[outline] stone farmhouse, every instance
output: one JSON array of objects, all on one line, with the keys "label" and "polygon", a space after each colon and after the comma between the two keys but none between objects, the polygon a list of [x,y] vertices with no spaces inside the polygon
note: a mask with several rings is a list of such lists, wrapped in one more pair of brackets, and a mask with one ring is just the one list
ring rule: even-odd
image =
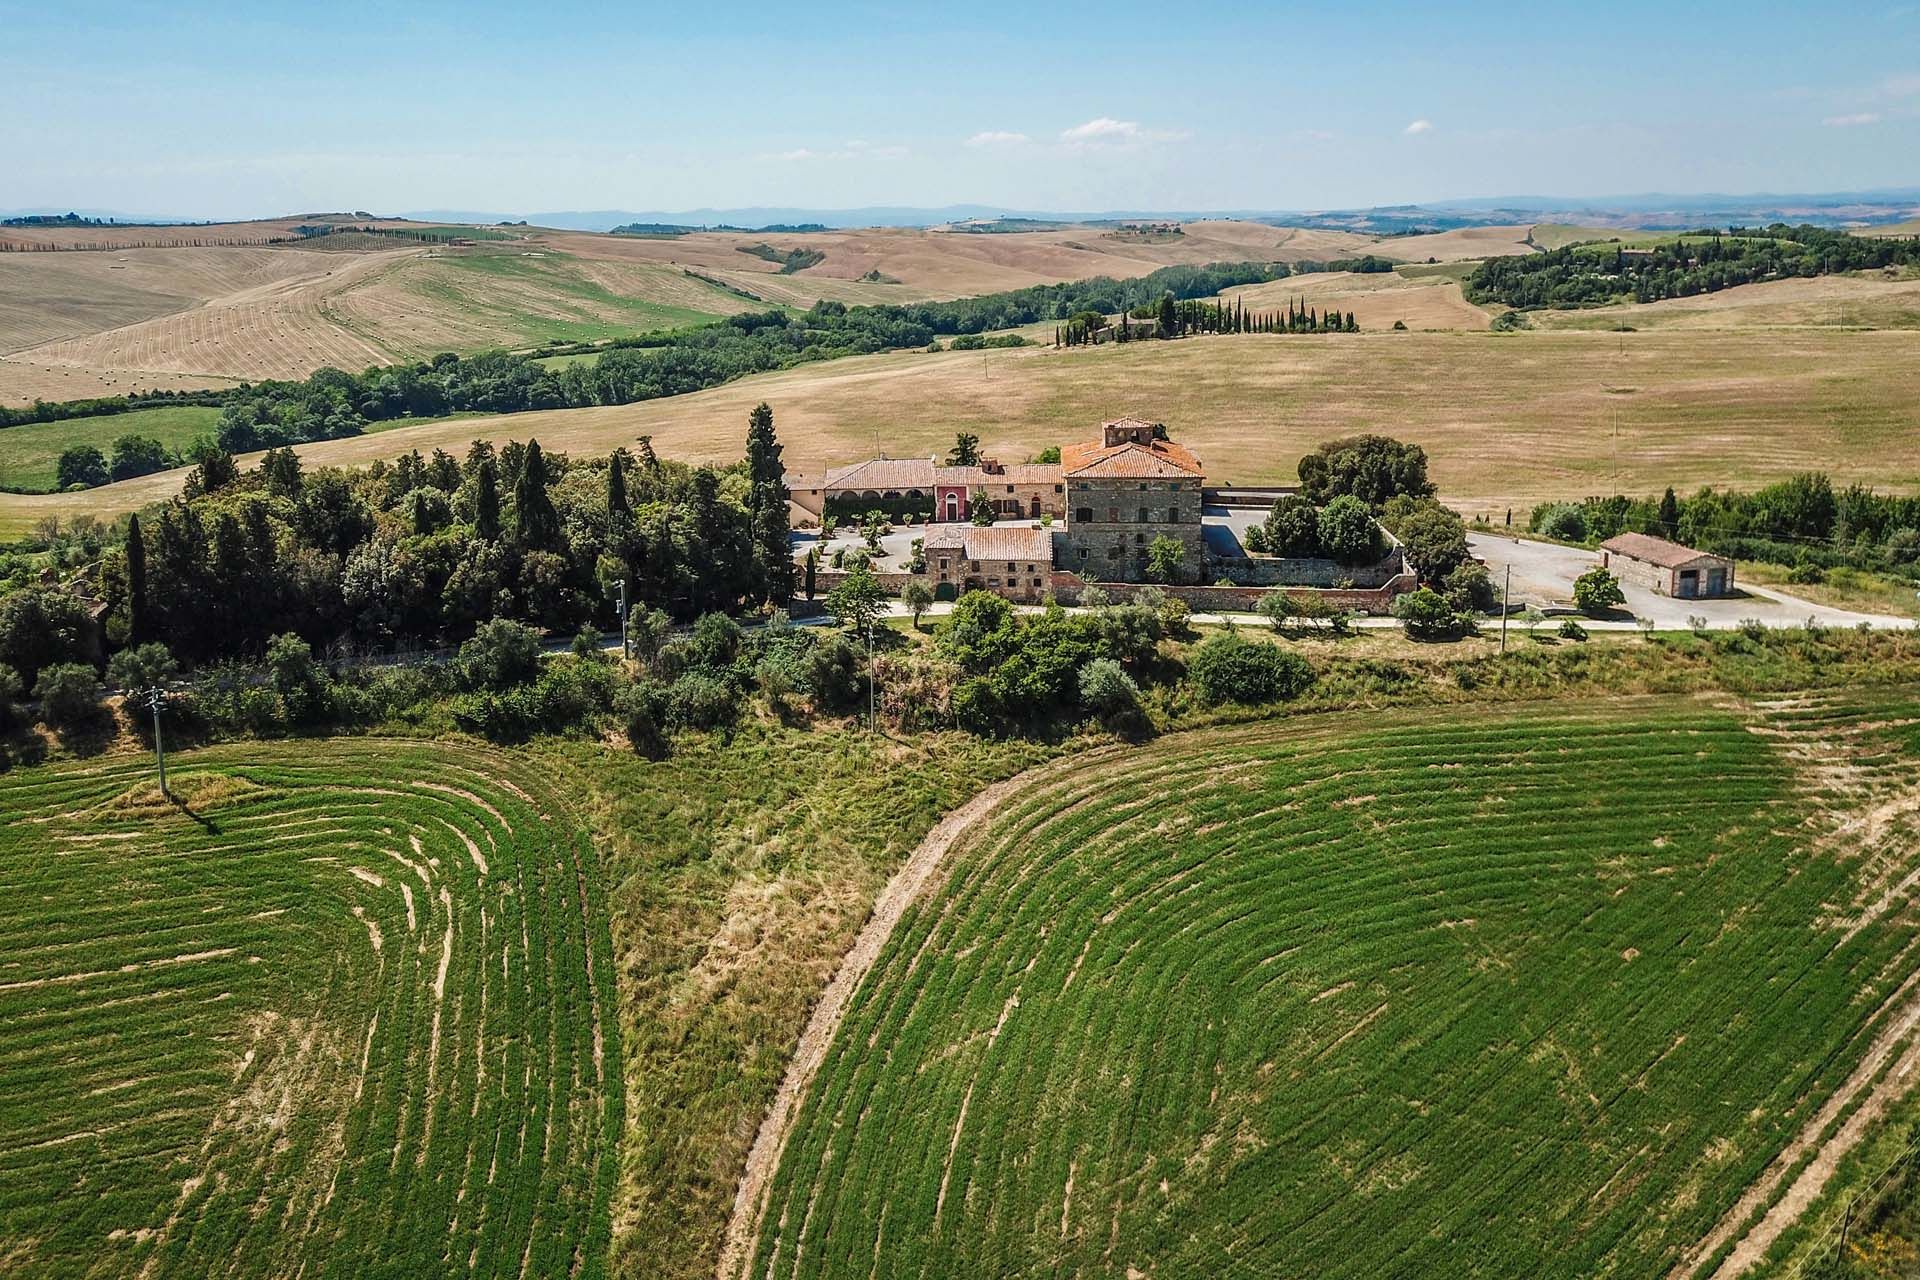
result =
[{"label": "stone farmhouse", "polygon": [[1618,535],[1601,544],[1601,564],[1622,580],[1674,598],[1712,598],[1726,595],[1734,585],[1734,567],[1731,559],[1702,552],[1668,540],[1640,533],[1631,532]]},{"label": "stone farmhouse", "polygon": [[1145,579],[1149,546],[1157,537],[1168,536],[1182,543],[1189,566],[1204,564],[1205,548],[1202,526],[1203,470],[1198,457],[1182,446],[1157,437],[1156,425],[1128,416],[1103,423],[1100,440],[1063,447],[1061,465],[1067,489],[1067,562],[1061,566],[1089,579],[1135,583]]}]

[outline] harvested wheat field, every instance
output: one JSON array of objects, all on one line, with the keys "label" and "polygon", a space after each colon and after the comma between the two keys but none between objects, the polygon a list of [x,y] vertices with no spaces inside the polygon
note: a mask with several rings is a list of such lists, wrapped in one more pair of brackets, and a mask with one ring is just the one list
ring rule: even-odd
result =
[{"label": "harvested wheat field", "polygon": [[166,1277],[415,1274],[604,1276],[622,1108],[621,1052],[602,883],[594,849],[535,770],[497,754],[445,744],[333,740],[319,760],[310,744],[249,744],[176,755],[172,777],[180,808],[159,797],[145,756],[24,771],[0,781],[0,1019],[9,1029],[0,1063],[0,1229],[6,1269],[17,1274]]},{"label": "harvested wheat field", "polygon": [[1532,225],[1511,225],[1462,228],[1422,235],[1391,237],[1380,240],[1375,252],[1402,261],[1424,263],[1430,258],[1444,262],[1530,254],[1540,251],[1529,239],[1533,230]]},{"label": "harvested wheat field", "polygon": [[1534,311],[1527,316],[1536,327],[1550,329],[1614,329],[1624,324],[1635,329],[1793,327],[1817,326],[1899,329],[1920,329],[1920,278],[1901,279],[1898,272],[1784,279],[1744,285],[1709,293],[1642,304],[1623,304],[1591,309]]},{"label": "harvested wheat field", "polygon": [[53,402],[124,395],[148,391],[189,391],[233,386],[239,380],[215,376],[138,370],[105,370],[75,366],[42,364],[15,357],[0,357],[0,406],[26,406],[37,400]]},{"label": "harvested wheat field", "polygon": [[1322,311],[1330,308],[1353,313],[1363,330],[1388,330],[1398,321],[1415,330],[1436,329],[1485,330],[1492,315],[1465,300],[1459,283],[1450,279],[1409,277],[1397,272],[1364,273],[1325,272],[1298,275],[1268,283],[1227,290],[1224,297],[1241,300],[1247,308],[1278,312],[1294,301]]},{"label": "harvested wheat field", "polygon": [[1141,1277],[1686,1275],[1703,1265],[1728,1276],[1840,1210],[1828,1182],[1871,1118],[1909,1088],[1920,1008],[1920,925],[1905,905],[1920,854],[1912,813],[1920,704],[1901,691],[1746,703],[1634,699],[1510,708],[1495,725],[1430,711],[1198,731],[1033,778],[974,818],[880,943],[830,1036],[801,1096],[771,1179],[744,1194],[734,1225],[748,1245],[721,1274],[756,1278],[1118,1275]]},{"label": "harvested wheat field", "polygon": [[[885,451],[897,457],[946,451],[957,431],[973,431],[1004,461],[1085,436],[1102,419],[1130,411],[1167,423],[1174,436],[1198,450],[1213,484],[1286,482],[1300,457],[1323,439],[1381,430],[1425,446],[1444,495],[1484,509],[1600,493],[1658,494],[1664,487],[1752,486],[1810,469],[1896,491],[1920,488],[1920,384],[1908,375],[1920,357],[1920,334],[1809,329],[1654,333],[1390,333],[1205,337],[1058,351],[1043,347],[976,352],[904,352],[831,361],[742,380],[690,395],[623,406],[438,421],[298,448],[308,465],[365,465],[411,448],[460,450],[471,438],[538,439],[550,449],[599,455],[648,433],[667,457],[730,462],[740,457],[747,412],[763,398],[773,406],[790,471],[804,473]],[[177,493],[182,474],[169,472],[73,495],[0,495],[0,532],[22,530],[44,515],[121,513]]]}]

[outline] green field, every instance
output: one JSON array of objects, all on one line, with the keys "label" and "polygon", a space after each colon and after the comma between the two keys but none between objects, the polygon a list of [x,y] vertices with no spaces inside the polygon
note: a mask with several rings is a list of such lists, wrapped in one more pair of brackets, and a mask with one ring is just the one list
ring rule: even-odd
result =
[{"label": "green field", "polygon": [[910,908],[858,992],[809,1093],[769,1194],[752,1276],[1658,1276],[1695,1247],[1856,1066],[1919,960],[1899,881],[1920,859],[1911,836],[1846,822],[1911,792],[1920,710],[1908,693],[1793,699],[1762,705],[1674,697],[1442,716],[1410,711],[1313,727],[1294,721],[1196,733],[1045,776],[964,837],[946,884]]},{"label": "green field", "polygon": [[594,848],[535,770],[493,753],[445,744],[338,741],[209,749],[176,757],[174,780],[187,812],[160,801],[142,755],[16,772],[0,786],[0,1134],[0,1270],[24,1276],[605,1275],[622,1098],[620,1037],[601,879]]},{"label": "green field", "polygon": [[118,414],[22,425],[0,429],[0,489],[22,492],[51,492],[56,485],[58,455],[73,445],[94,445],[111,459],[112,442],[123,435],[136,434],[154,438],[171,450],[181,450],[197,437],[211,432],[219,421],[220,409],[206,406],[164,406]]}]

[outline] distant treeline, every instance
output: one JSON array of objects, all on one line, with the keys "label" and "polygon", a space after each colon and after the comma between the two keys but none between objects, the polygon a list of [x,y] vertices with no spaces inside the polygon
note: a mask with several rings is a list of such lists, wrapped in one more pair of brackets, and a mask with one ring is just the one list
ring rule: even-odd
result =
[{"label": "distant treeline", "polygon": [[755,228],[735,226],[729,224],[703,225],[652,223],[636,223],[613,227],[608,234],[652,238],[672,238],[699,232],[817,233],[830,230],[825,224],[815,223],[789,224],[777,223]]},{"label": "distant treeline", "polygon": [[1920,263],[1920,238],[1863,237],[1807,225],[1774,224],[1764,228],[1730,227],[1724,234],[1716,230],[1693,233],[1647,249],[1591,244],[1574,245],[1535,255],[1488,258],[1465,281],[1465,296],[1474,303],[1526,307],[1568,308],[1627,300],[1643,303],[1712,292],[1754,282]]},{"label": "distant treeline", "polygon": [[1670,488],[1660,499],[1634,499],[1621,495],[1545,504],[1531,511],[1531,529],[1568,541],[1597,543],[1624,532],[1646,533],[1719,554],[1786,565],[1886,567],[1913,573],[1920,556],[1920,497],[1884,495],[1856,483],[1838,491],[1824,473],[1807,473],[1749,492],[1704,488],[1689,497],[1679,497]]},{"label": "distant treeline", "polygon": [[0,428],[23,425],[121,414],[148,408],[177,405],[218,407],[226,402],[230,392],[222,390],[194,390],[188,391],[157,390],[116,397],[83,399],[59,402],[36,401],[30,406],[15,408],[0,406]]},{"label": "distant treeline", "polygon": [[[216,436],[219,447],[233,453],[360,434],[373,422],[471,412],[502,413],[631,403],[700,390],[749,374],[774,371],[816,361],[902,348],[924,348],[941,337],[981,334],[1097,309],[1115,311],[1162,300],[1206,297],[1237,285],[1264,282],[1286,274],[1285,266],[1245,263],[1168,267],[1135,280],[1091,279],[957,301],[850,307],[824,299],[802,314],[778,309],[736,315],[715,323],[636,336],[616,342],[595,361],[551,369],[535,358],[495,350],[465,358],[445,352],[428,361],[368,369],[358,374],[323,368],[304,380],[255,383],[184,402],[225,405]],[[18,421],[46,421],[68,416],[59,405],[20,410]]]}]

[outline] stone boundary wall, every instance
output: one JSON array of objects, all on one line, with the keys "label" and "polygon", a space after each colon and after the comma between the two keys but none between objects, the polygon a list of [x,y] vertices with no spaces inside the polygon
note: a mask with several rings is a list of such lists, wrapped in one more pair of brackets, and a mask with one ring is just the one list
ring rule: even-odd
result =
[{"label": "stone boundary wall", "polygon": [[[1095,584],[1113,601],[1125,601],[1149,587],[1186,602],[1191,609],[1201,612],[1233,611],[1255,612],[1261,600],[1278,592],[1293,592],[1312,597],[1337,608],[1372,615],[1390,615],[1395,597],[1413,590],[1417,584],[1413,574],[1404,572],[1377,587],[1345,589],[1306,587],[1216,586],[1102,582],[1091,583],[1070,571],[1052,570],[1047,590],[1063,605],[1075,605],[1086,586]],[[923,579],[907,572],[875,572],[873,576],[884,590],[897,596],[908,583]],[[820,601],[847,575],[845,570],[820,569],[816,574],[816,601]]]}]

